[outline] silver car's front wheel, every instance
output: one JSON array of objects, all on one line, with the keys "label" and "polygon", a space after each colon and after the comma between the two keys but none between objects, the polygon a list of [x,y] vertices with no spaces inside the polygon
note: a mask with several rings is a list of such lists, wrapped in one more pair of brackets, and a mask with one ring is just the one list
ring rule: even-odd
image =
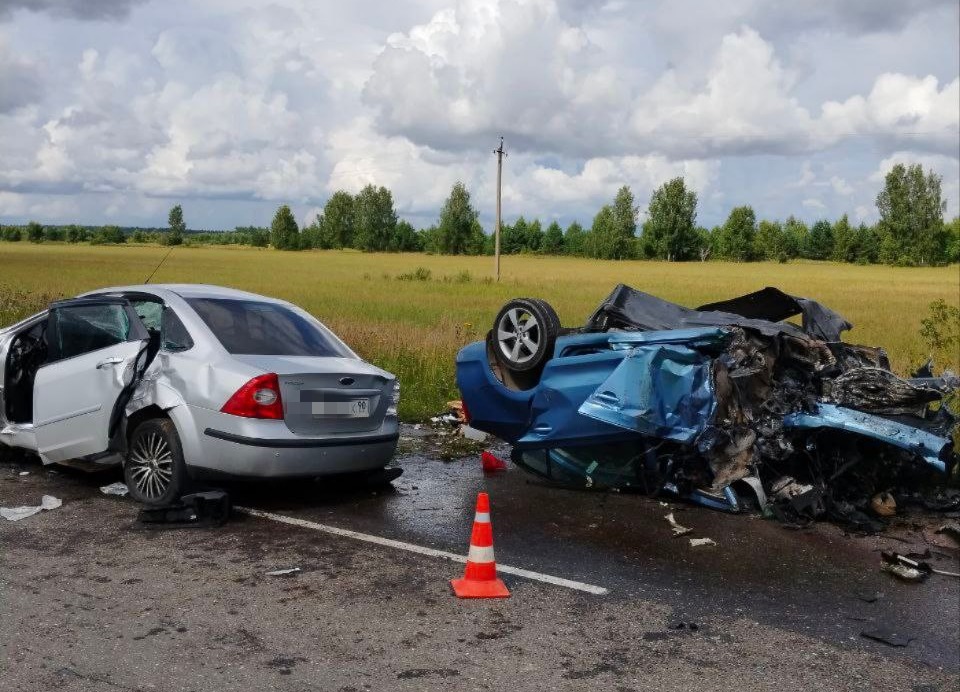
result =
[{"label": "silver car's front wheel", "polygon": [[186,476],[179,438],[170,419],[152,419],[139,424],[131,436],[124,466],[124,476],[131,495],[135,499],[146,504],[157,505],[167,504],[179,498],[183,491]]}]

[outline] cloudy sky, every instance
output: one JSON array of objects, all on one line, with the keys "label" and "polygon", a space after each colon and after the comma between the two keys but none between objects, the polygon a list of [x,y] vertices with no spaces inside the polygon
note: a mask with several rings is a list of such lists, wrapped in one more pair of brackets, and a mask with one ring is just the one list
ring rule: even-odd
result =
[{"label": "cloudy sky", "polygon": [[420,226],[431,223],[455,180],[465,181],[487,224],[494,210],[498,136],[506,139],[503,215],[585,222],[626,183],[644,208],[653,188],[679,174],[700,194],[699,222],[719,224],[734,205],[751,203],[762,218],[783,218],[792,213],[809,220],[849,213],[854,220],[876,220],[874,200],[885,172],[896,162],[919,162],[943,175],[950,217],[960,204],[960,4],[955,0],[688,1],[566,0],[0,0],[0,220],[165,225],[169,206],[181,202],[191,229],[268,224],[277,205],[289,202],[301,221],[311,219],[333,191],[372,183],[392,189],[399,214]]}]

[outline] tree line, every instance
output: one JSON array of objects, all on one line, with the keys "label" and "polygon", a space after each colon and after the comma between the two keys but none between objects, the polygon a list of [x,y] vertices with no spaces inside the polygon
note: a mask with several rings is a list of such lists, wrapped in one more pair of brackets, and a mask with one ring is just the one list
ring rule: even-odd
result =
[{"label": "tree line", "polygon": [[[960,216],[946,223],[940,176],[917,165],[897,165],[888,173],[877,199],[878,223],[853,225],[846,214],[834,221],[820,220],[809,226],[792,215],[785,220],[758,220],[751,205],[735,206],[723,223],[708,229],[696,224],[698,197],[679,176],[663,184],[652,193],[642,223],[638,223],[640,209],[629,186],[622,186],[610,204],[602,206],[587,229],[575,220],[564,229],[554,220],[544,228],[540,220],[522,217],[501,227],[501,251],[505,254],[569,255],[605,259],[652,259],[682,261],[720,259],[746,262],[768,260],[784,262],[798,258],[856,263],[882,263],[905,266],[937,265],[960,261]],[[494,254],[494,238],[484,231],[465,184],[455,183],[435,225],[419,230],[398,217],[390,189],[368,185],[355,195],[343,190],[335,192],[312,222],[301,229],[288,205],[279,207],[269,228],[248,226],[225,232],[188,231],[180,204],[171,208],[166,229],[122,229],[118,227],[44,226],[32,221],[25,226],[0,226],[0,239],[102,243],[157,242],[170,245],[189,244],[246,245],[291,250],[352,248],[372,252],[419,252],[472,255]]]}]

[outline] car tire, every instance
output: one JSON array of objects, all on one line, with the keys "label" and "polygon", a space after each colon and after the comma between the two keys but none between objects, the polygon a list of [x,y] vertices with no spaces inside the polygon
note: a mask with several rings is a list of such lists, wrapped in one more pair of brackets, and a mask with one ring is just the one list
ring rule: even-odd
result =
[{"label": "car tire", "polygon": [[179,499],[187,489],[188,477],[180,440],[173,422],[167,418],[153,418],[140,423],[131,434],[123,468],[125,481],[132,497],[139,502],[153,506],[167,505]]},{"label": "car tire", "polygon": [[530,372],[541,368],[552,355],[559,328],[559,319],[551,306],[543,300],[525,298],[516,298],[507,302],[498,313],[494,321],[493,332],[494,351],[498,361],[504,366],[514,372]]}]

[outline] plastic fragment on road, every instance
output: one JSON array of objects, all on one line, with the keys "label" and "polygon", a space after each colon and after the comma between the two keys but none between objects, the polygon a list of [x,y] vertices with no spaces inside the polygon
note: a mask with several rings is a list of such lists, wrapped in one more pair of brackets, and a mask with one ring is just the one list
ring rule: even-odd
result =
[{"label": "plastic fragment on road", "polygon": [[488,434],[484,432],[471,427],[468,425],[463,425],[460,429],[462,436],[467,439],[479,442],[484,442],[489,438]]},{"label": "plastic fragment on road", "polygon": [[931,567],[928,563],[911,559],[903,555],[896,553],[881,552],[881,557],[882,561],[880,569],[904,581],[911,582],[923,582],[933,571]]},{"label": "plastic fragment on road", "polygon": [[221,526],[229,519],[231,511],[230,499],[226,492],[217,490],[194,493],[182,496],[180,500],[169,505],[160,507],[148,507],[141,509],[138,515],[138,523],[172,528],[181,527],[208,527]]},{"label": "plastic fragment on road", "polygon": [[707,538],[692,538],[689,539],[691,548],[701,547],[705,547],[716,546],[717,544],[713,539]]},{"label": "plastic fragment on road", "polygon": [[861,636],[895,647],[905,647],[915,638],[911,636],[881,627],[878,627],[871,630],[865,630],[861,632]]},{"label": "plastic fragment on road", "polygon": [[39,506],[24,506],[8,508],[6,507],[0,507],[0,516],[10,521],[17,521],[34,515],[44,510],[50,510],[58,508],[62,505],[62,500],[53,496],[47,495],[43,495]]},{"label": "plastic fragment on road", "polygon": [[482,470],[486,472],[491,472],[503,470],[507,468],[506,462],[495,455],[488,451],[481,452],[481,460]]},{"label": "plastic fragment on road", "polygon": [[125,483],[119,481],[100,487],[101,492],[106,495],[125,496],[128,494],[129,490]]},{"label": "plastic fragment on road", "polygon": [[266,576],[291,576],[301,572],[301,568],[295,567],[296,568],[291,568],[275,570],[266,572]]},{"label": "plastic fragment on road", "polygon": [[672,512],[664,517],[670,525],[674,536],[677,537],[683,536],[693,532],[693,529],[682,526],[675,521],[674,515]]},{"label": "plastic fragment on road", "polygon": [[22,476],[26,476],[30,474],[30,472],[28,471],[21,471],[18,475],[22,477]]}]

